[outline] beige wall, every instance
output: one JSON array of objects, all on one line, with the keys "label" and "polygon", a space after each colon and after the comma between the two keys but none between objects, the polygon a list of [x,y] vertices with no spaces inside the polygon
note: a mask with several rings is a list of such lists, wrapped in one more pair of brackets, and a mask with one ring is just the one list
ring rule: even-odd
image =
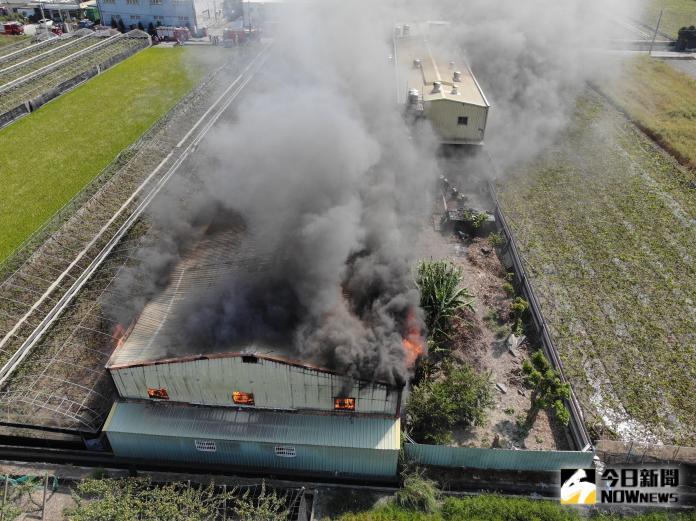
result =
[{"label": "beige wall", "polygon": [[[484,132],[478,129],[485,129],[488,108],[474,105],[465,104],[457,101],[443,99],[424,102],[424,111],[436,131],[444,141],[466,140],[471,141],[483,141]],[[469,117],[467,126],[457,124],[459,115]]]}]

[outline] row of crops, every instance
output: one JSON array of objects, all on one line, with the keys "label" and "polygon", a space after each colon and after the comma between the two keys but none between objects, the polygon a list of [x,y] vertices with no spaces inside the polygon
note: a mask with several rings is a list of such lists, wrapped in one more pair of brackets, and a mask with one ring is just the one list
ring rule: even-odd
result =
[{"label": "row of crops", "polygon": [[696,442],[696,215],[696,201],[693,196],[693,175],[681,170],[673,160],[657,150],[650,141],[597,96],[589,93],[579,104],[572,124],[557,143],[531,164],[516,168],[499,188],[499,196],[520,246],[567,373],[585,410],[588,422],[600,436],[615,434],[630,438],[690,445]]},{"label": "row of crops", "polygon": [[[107,39],[103,37],[89,36],[80,38],[74,43],[50,53],[48,56],[40,55],[25,66],[37,70],[68,56],[80,54],[57,67],[42,71],[24,81],[3,90],[2,85],[12,80],[7,78],[17,76],[17,69],[13,69],[10,76],[5,77],[0,69],[0,115],[9,114],[6,123],[29,110],[35,108],[76,84],[94,75],[98,72],[150,44],[146,34],[139,31],[134,31],[118,37]],[[23,107],[26,102],[33,104],[31,108]],[[10,114],[14,110],[19,110],[20,114]],[[27,75],[27,69],[22,74]]]}]

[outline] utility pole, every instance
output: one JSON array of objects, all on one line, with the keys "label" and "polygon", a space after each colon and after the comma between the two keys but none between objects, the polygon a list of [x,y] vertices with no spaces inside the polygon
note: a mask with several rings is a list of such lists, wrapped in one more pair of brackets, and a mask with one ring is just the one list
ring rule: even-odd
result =
[{"label": "utility pole", "polygon": [[653,47],[659,28],[661,20],[663,13],[663,9],[661,9],[658,19],[657,23],[651,43],[649,50],[649,56],[651,56],[652,51]]}]

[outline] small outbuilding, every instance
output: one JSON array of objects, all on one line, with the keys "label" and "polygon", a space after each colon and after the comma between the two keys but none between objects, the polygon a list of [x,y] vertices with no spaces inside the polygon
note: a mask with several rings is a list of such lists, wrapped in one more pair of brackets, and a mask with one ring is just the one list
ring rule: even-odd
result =
[{"label": "small outbuilding", "polygon": [[[483,145],[488,115],[489,104],[480,86],[467,63],[462,58],[448,57],[444,46],[431,41],[429,28],[433,26],[433,22],[425,24],[400,25],[395,28],[394,43],[394,55],[398,100],[414,116],[427,118],[444,144]],[[440,32],[442,24],[436,24]]]}]

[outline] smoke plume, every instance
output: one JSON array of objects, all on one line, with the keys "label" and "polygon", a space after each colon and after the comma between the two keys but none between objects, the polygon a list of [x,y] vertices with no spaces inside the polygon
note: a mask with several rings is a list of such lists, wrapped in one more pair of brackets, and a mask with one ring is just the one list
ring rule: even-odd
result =
[{"label": "smoke plume", "polygon": [[251,252],[263,268],[228,274],[211,290],[191,296],[178,332],[189,352],[223,350],[233,343],[260,341],[288,345],[294,355],[358,377],[403,382],[407,375],[402,341],[410,312],[421,322],[418,292],[413,283],[411,246],[431,207],[430,191],[438,173],[435,136],[425,127],[416,135],[408,128],[396,103],[391,38],[394,23],[437,18],[452,21],[451,31],[438,42],[455,55],[466,54],[492,105],[485,141],[494,157],[504,164],[528,158],[546,145],[563,126],[587,75],[588,65],[580,43],[603,37],[588,18],[587,2],[477,0],[462,2],[407,3],[327,0],[313,3],[287,2],[269,60],[236,107],[234,121],[215,127],[197,152],[197,160],[152,207],[150,214],[156,234],[137,255],[142,261],[137,268],[126,269],[116,283],[119,293],[133,296],[107,305],[118,322],[130,322],[146,301],[167,283],[171,267],[204,236],[213,220],[243,221],[245,239],[235,246]]}]

